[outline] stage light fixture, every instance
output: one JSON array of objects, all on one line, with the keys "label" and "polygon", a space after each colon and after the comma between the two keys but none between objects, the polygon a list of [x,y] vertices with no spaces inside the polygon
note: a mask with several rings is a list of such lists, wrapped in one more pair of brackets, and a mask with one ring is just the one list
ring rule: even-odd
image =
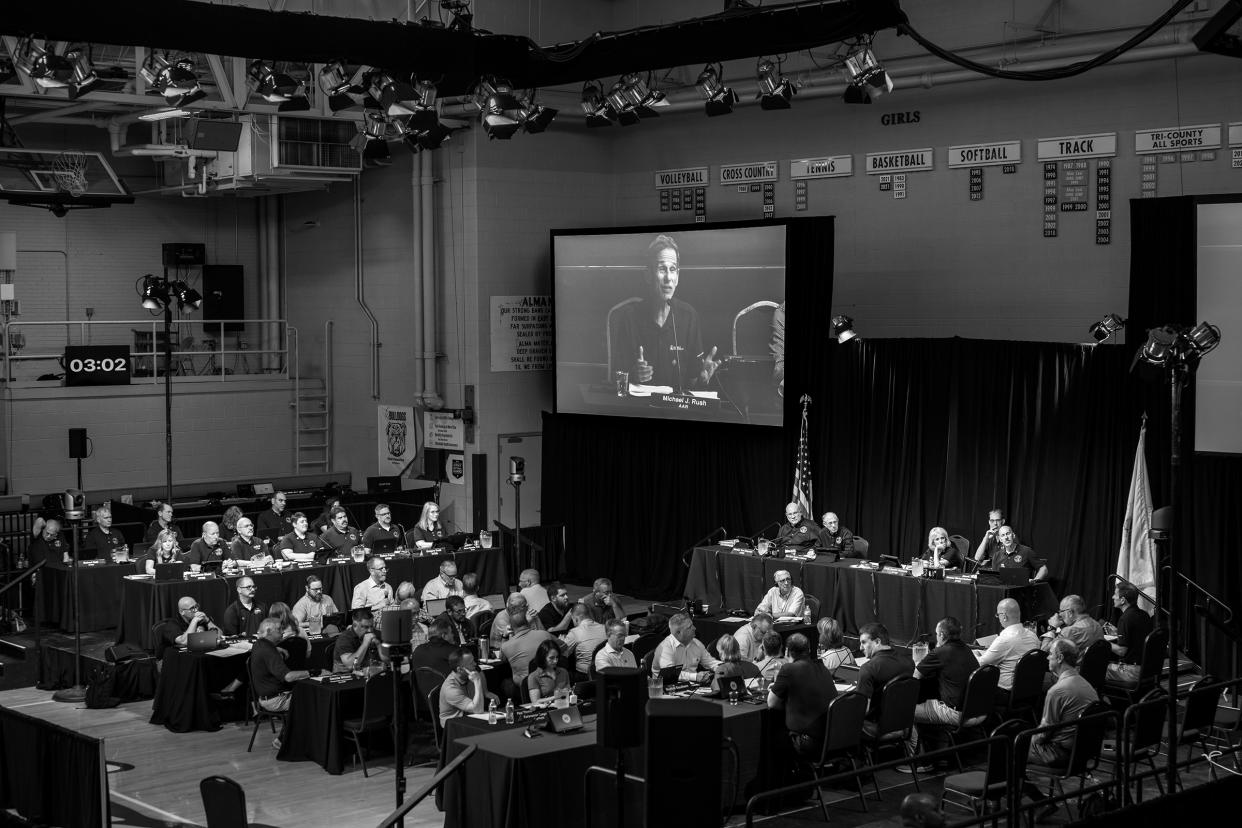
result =
[{"label": "stage light fixture", "polygon": [[629,109],[641,118],[658,117],[655,108],[669,105],[663,92],[651,88],[651,73],[647,74],[646,78],[637,73],[630,73],[625,75],[620,79],[621,93]]},{"label": "stage light fixture", "polygon": [[831,319],[831,334],[842,344],[858,336],[854,330],[854,321],[851,317],[844,315],[837,315]]},{"label": "stage light fixture", "polygon": [[892,91],[893,83],[891,77],[877,59],[871,47],[871,38],[867,37],[860,40],[858,45],[845,59],[843,66],[847,86],[844,96],[845,103],[871,104],[872,100]]},{"label": "stage light fixture", "polygon": [[175,108],[182,107],[206,97],[206,92],[200,84],[192,60],[185,57],[178,59],[175,63],[170,61],[165,53],[152,52],[138,73],[155,93],[162,95],[169,106]]},{"label": "stage light fixture", "polygon": [[706,99],[705,104],[705,111],[709,118],[732,113],[733,106],[739,99],[735,91],[723,83],[723,68],[721,63],[706,65],[699,75],[696,84]]},{"label": "stage light fixture", "polygon": [[278,112],[308,111],[310,107],[303,84],[284,72],[277,72],[265,61],[259,59],[252,62],[248,69],[248,74],[255,84],[254,92],[269,103],[278,104]]},{"label": "stage light fixture", "polygon": [[535,100],[536,91],[532,90],[522,97],[525,107],[522,120],[522,128],[524,132],[532,134],[543,133],[557,117],[558,110],[538,104]]},{"label": "stage light fixture", "polygon": [[604,94],[602,85],[597,81],[587,81],[583,86],[581,100],[581,106],[584,113],[587,127],[606,127],[612,125],[613,113]]},{"label": "stage light fixture", "polygon": [[388,124],[382,114],[377,111],[369,110],[364,113],[364,121],[359,126],[359,133],[349,142],[352,149],[360,153],[363,161],[378,165],[391,164],[391,158],[386,139]]},{"label": "stage light fixture", "polygon": [[53,51],[37,47],[32,42],[31,47],[36,50],[33,55],[29,75],[36,85],[42,89],[67,88],[74,80],[74,64],[66,56],[58,55]]},{"label": "stage light fixture", "polygon": [[169,304],[169,294],[168,285],[166,281],[148,273],[143,279],[141,291],[141,303],[142,307],[152,311],[161,311]]},{"label": "stage light fixture", "polygon": [[1094,323],[1090,326],[1089,331],[1094,340],[1099,343],[1103,343],[1124,326],[1125,320],[1116,314],[1110,313],[1098,322]]},{"label": "stage light fixture", "polygon": [[409,83],[396,80],[384,72],[374,72],[371,77],[371,82],[368,91],[372,98],[379,103],[381,111],[390,117],[412,116],[422,107],[420,93]]},{"label": "stage light fixture", "polygon": [[363,91],[359,84],[362,78],[361,69],[351,77],[343,61],[338,60],[324,66],[319,72],[318,79],[320,88],[327,97],[329,107],[334,113],[357,106],[361,103]]},{"label": "stage light fixture", "polygon": [[627,95],[623,79],[618,79],[610,89],[606,97],[607,106],[619,124],[623,126],[637,125],[641,119],[638,113],[634,111]]},{"label": "stage light fixture", "polygon": [[489,139],[508,140],[521,128],[525,113],[525,106],[514,94],[511,84],[507,81],[486,75],[479,83],[475,93],[476,105],[481,109],[481,121]]},{"label": "stage light fixture", "polygon": [[1188,348],[1195,357],[1201,357],[1218,347],[1220,340],[1220,329],[1205,321],[1190,330],[1186,335],[1188,342]]},{"label": "stage light fixture", "polygon": [[1139,351],[1138,358],[1150,365],[1161,367],[1166,366],[1174,356],[1174,348],[1178,335],[1176,330],[1168,326],[1149,329],[1147,340]]},{"label": "stage light fixture", "polygon": [[203,298],[200,293],[188,285],[183,281],[178,280],[169,284],[169,293],[171,298],[176,298],[178,305],[181,310],[185,310],[187,307],[196,310],[201,308],[203,302]]},{"label": "stage light fixture", "polygon": [[778,63],[768,58],[761,58],[756,69],[760,103],[762,109],[766,110],[791,109],[790,99],[797,91],[790,80],[782,76]]}]

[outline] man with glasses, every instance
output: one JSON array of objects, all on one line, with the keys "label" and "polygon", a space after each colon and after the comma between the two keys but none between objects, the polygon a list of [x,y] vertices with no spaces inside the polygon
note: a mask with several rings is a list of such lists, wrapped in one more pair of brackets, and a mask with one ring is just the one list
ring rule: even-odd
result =
[{"label": "man with glasses", "polygon": [[1011,598],[1005,598],[997,604],[997,617],[1002,629],[983,654],[978,659],[980,666],[992,665],[997,666],[1000,672],[997,694],[998,706],[1007,705],[1017,663],[1028,651],[1039,648],[1039,640],[1035,633],[1025,628],[1021,621],[1021,611],[1018,602]]},{"label": "man with glasses", "polygon": [[276,492],[272,495],[270,508],[260,513],[256,521],[257,531],[261,533],[266,532],[278,531],[282,534],[292,531],[292,516],[285,513],[287,498],[285,492]]},{"label": "man with glasses", "polygon": [[451,596],[462,596],[464,592],[462,582],[456,577],[457,567],[453,560],[447,558],[441,562],[438,576],[431,579],[426,583],[421,596],[423,601],[449,598]]},{"label": "man with glasses", "polygon": [[439,618],[445,618],[449,623],[451,631],[449,642],[458,646],[470,644],[476,639],[477,635],[473,622],[467,618],[464,599],[459,596],[451,596],[446,599],[445,610]]},{"label": "man with glasses", "polygon": [[782,617],[802,616],[805,603],[805,597],[803,592],[799,587],[792,585],[792,577],[789,571],[779,569],[774,575],[775,586],[768,591],[757,607],[755,613],[766,613],[778,620]]},{"label": "man with glasses", "polygon": [[256,588],[254,581],[248,576],[243,576],[236,582],[237,599],[226,608],[220,628],[228,635],[233,636],[243,635],[251,638],[257,633],[260,622],[268,615],[266,607],[255,600]]},{"label": "man with glasses", "polygon": [[370,575],[367,579],[355,586],[352,594],[351,609],[366,608],[373,612],[383,609],[395,603],[393,589],[386,581],[387,566],[384,560],[377,557],[372,557],[367,564]]},{"label": "man with glasses", "polygon": [[294,605],[291,612],[298,624],[312,634],[318,634],[326,632],[335,633],[336,629],[330,625],[325,631],[323,620],[324,615],[333,615],[339,612],[332,598],[324,594],[323,585],[319,576],[313,574],[307,578],[305,594]]},{"label": "man with glasses", "polygon": [[237,537],[230,543],[230,556],[235,560],[248,562],[253,565],[260,566],[270,564],[272,559],[266,544],[254,534],[254,525],[250,518],[242,517],[236,522]]},{"label": "man with glasses", "polygon": [[801,505],[795,501],[787,504],[785,509],[786,523],[781,526],[775,542],[778,547],[801,551],[813,549],[818,543],[820,536],[820,527],[804,515]]},{"label": "man with glasses", "polygon": [[1003,510],[996,508],[988,512],[988,528],[981,540],[974,555],[975,562],[982,563],[993,558],[1000,547],[1000,542],[998,536],[999,532],[1005,521]]},{"label": "man with glasses", "polygon": [[1022,568],[1027,570],[1029,580],[1033,581],[1047,579],[1048,571],[1046,559],[1036,557],[1034,552],[1031,548],[1020,543],[1011,526],[1002,526],[997,535],[1000,545],[991,563],[992,569],[1009,568]]},{"label": "man with glasses", "polygon": [[162,660],[167,649],[174,646],[179,647],[186,646],[190,634],[218,628],[205,613],[201,611],[198,602],[193,597],[185,596],[178,600],[178,615],[162,624],[153,643],[156,660]]},{"label": "man with glasses", "polygon": [[1085,654],[1086,650],[1094,643],[1103,639],[1104,634],[1102,626],[1086,612],[1085,602],[1080,595],[1069,595],[1062,598],[1057,612],[1049,621],[1049,630],[1041,647],[1046,651],[1050,651],[1051,643],[1058,638],[1073,641],[1081,654]]},{"label": "man with glasses", "polygon": [[188,564],[201,564],[221,561],[225,559],[227,550],[225,545],[221,539],[218,525],[214,522],[208,521],[203,524],[201,537],[194,541],[185,559]]},{"label": "man with glasses", "polygon": [[706,683],[712,679],[716,667],[720,662],[711,656],[705,647],[695,636],[695,625],[687,613],[678,613],[670,618],[669,623],[670,634],[656,648],[652,663],[654,672],[674,666],[680,667],[679,680]]},{"label": "man with glasses", "polygon": [[391,539],[399,545],[404,537],[404,532],[400,526],[392,521],[392,513],[390,507],[386,504],[378,504],[375,508],[376,522],[366,529],[362,537],[362,545],[368,548],[373,548],[377,541]]},{"label": "man with glasses", "polygon": [[148,544],[154,543],[160,532],[167,529],[173,531],[176,535],[179,549],[184,549],[186,545],[185,540],[179,528],[173,521],[174,511],[170,503],[161,503],[157,509],[157,518],[148,526],[143,540]]}]

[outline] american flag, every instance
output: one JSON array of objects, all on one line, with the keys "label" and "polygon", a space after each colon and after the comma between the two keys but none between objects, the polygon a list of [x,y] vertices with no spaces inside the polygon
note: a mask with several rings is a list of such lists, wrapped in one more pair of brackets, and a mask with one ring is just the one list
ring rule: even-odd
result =
[{"label": "american flag", "polygon": [[813,515],[812,507],[813,493],[808,437],[808,408],[811,398],[804,394],[801,398],[802,408],[801,429],[795,466],[792,501],[800,504],[805,515],[809,516]]}]

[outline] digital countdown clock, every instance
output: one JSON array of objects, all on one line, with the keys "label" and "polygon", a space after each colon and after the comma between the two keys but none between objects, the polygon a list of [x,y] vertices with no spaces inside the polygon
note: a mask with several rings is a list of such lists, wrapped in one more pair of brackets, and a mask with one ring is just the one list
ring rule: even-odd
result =
[{"label": "digital countdown clock", "polygon": [[126,385],[131,383],[131,365],[132,359],[128,347],[124,345],[102,345],[98,346],[66,346],[63,359],[63,366],[65,370],[65,387],[105,385]]}]

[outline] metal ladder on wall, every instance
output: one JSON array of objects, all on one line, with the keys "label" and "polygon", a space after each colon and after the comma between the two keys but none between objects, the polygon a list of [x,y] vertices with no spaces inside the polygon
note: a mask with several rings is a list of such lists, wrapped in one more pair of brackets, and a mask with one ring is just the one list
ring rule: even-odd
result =
[{"label": "metal ladder on wall", "polygon": [[325,380],[301,378],[296,389],[295,407],[296,427],[296,455],[297,473],[312,471],[330,472],[331,451],[331,417]]}]

